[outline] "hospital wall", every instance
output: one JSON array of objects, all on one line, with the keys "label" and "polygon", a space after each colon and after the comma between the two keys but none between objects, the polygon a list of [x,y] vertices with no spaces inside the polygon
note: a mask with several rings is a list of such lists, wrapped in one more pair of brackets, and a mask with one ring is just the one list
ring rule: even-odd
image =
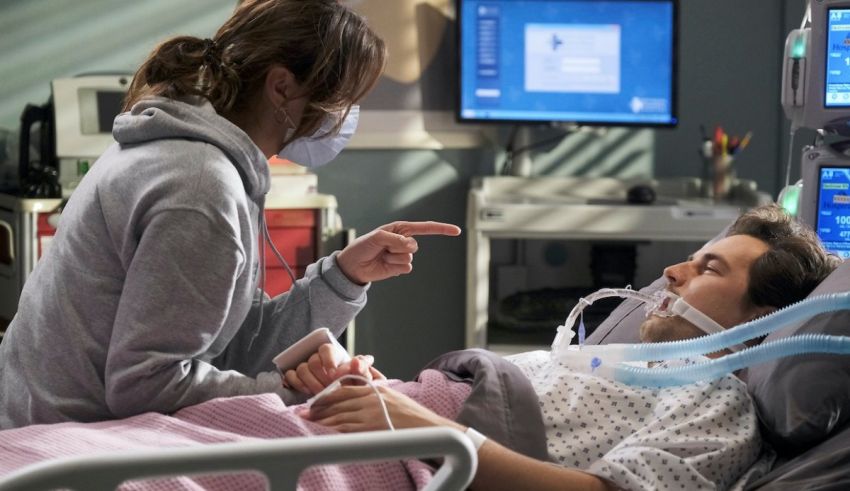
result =
[{"label": "hospital wall", "polygon": [[[782,48],[787,31],[800,23],[804,0],[681,0],[679,126],[668,130],[613,130],[604,135],[578,133],[535,153],[535,174],[546,175],[639,176],[698,176],[702,170],[697,154],[700,139],[699,126],[721,124],[731,133],[755,132],[753,142],[737,162],[739,176],[756,180],[761,189],[775,195],[782,183],[787,154],[787,125],[778,102]],[[14,133],[23,105],[47,100],[50,79],[101,70],[133,70],[158,41],[176,33],[209,36],[233,8],[233,0],[147,0],[143,2],[119,2],[112,0],[6,0],[0,3],[0,129]],[[473,176],[494,174],[505,142],[507,128],[496,128],[493,144],[471,149],[360,149],[344,151],[334,164],[318,171],[320,192],[336,195],[344,224],[362,233],[393,220],[438,220],[464,225],[468,183]],[[379,366],[392,376],[406,377],[439,353],[462,348],[464,336],[465,238],[422,237],[413,274],[372,285],[369,304],[357,319],[357,351],[375,354]],[[535,134],[542,139],[555,134],[555,130],[541,130]]]}]

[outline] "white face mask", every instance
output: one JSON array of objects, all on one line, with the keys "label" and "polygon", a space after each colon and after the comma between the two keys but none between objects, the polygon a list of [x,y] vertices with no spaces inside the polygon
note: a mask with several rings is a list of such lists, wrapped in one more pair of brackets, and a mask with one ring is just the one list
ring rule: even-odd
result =
[{"label": "white face mask", "polygon": [[278,157],[308,168],[316,168],[331,162],[347,144],[356,129],[359,118],[359,106],[353,105],[336,135],[327,135],[336,124],[338,119],[333,115],[327,115],[320,126],[313,135],[299,138],[289,143],[279,152]]}]

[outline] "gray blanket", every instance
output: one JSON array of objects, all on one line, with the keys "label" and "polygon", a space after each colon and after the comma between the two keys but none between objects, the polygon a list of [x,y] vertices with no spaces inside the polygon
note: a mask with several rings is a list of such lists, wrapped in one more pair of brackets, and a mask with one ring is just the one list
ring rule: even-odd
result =
[{"label": "gray blanket", "polygon": [[529,457],[544,461],[549,461],[544,427],[538,399],[530,383],[516,366],[491,352],[479,348],[447,353],[430,362],[425,368],[441,370],[455,380],[471,382],[472,390],[456,419],[460,423],[473,428],[506,447]]}]

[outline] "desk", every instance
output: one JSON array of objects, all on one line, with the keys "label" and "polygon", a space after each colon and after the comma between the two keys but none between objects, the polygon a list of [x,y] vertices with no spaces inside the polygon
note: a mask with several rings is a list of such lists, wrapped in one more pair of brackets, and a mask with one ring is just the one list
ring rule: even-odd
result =
[{"label": "desk", "polygon": [[[703,242],[712,238],[737,217],[745,206],[729,204],[716,204],[712,201],[693,197],[699,195],[699,179],[678,179],[651,181],[659,197],[654,205],[630,205],[625,203],[626,189],[639,182],[604,178],[513,177],[494,176],[475,179],[468,195],[467,218],[467,232],[466,348],[484,347],[500,351],[500,347],[488,343],[487,330],[490,281],[489,276],[491,239],[558,239],[577,240]],[[763,202],[771,200],[766,194],[757,198]]]}]

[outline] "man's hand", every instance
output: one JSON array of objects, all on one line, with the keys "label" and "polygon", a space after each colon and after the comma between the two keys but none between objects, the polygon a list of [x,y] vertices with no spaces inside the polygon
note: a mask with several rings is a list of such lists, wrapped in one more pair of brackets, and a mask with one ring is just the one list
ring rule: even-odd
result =
[{"label": "man's hand", "polygon": [[305,394],[314,395],[344,375],[357,375],[362,376],[369,380],[385,379],[384,375],[372,366],[374,359],[371,355],[357,355],[349,361],[339,364],[335,358],[332,345],[328,343],[320,346],[317,352],[310,356],[307,362],[302,363],[293,370],[288,370],[284,375],[284,381],[290,388]]},{"label": "man's hand", "polygon": [[418,249],[417,241],[412,237],[418,235],[437,235],[458,236],[461,231],[458,226],[437,222],[414,222],[398,221],[383,226],[358,238],[341,251],[337,257],[337,263],[344,274],[353,282],[361,285],[412,272],[413,255]]},{"label": "man's hand", "polygon": [[[302,417],[345,433],[366,431],[387,430],[388,426],[378,399],[373,389],[367,386],[345,386],[336,390],[314,402],[308,412],[303,413]],[[465,431],[466,427],[438,415],[401,393],[382,385],[377,387],[383,398],[393,425],[396,429],[435,426],[446,426]]]}]

